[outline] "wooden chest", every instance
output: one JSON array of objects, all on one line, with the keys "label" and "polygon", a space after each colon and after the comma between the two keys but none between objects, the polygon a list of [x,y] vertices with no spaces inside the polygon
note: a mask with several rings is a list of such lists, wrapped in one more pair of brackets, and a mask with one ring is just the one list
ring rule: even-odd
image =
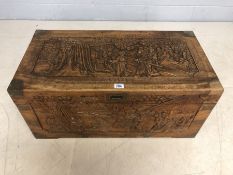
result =
[{"label": "wooden chest", "polygon": [[221,96],[223,89],[216,75],[195,36],[193,32],[129,31],[51,31],[40,30],[36,31],[28,48],[8,89],[10,95],[36,138],[83,137],[194,137]]}]

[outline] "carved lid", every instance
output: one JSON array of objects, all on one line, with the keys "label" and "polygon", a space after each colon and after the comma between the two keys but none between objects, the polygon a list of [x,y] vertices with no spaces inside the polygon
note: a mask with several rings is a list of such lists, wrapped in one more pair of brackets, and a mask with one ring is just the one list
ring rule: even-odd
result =
[{"label": "carved lid", "polygon": [[[57,31],[37,30],[34,35],[28,48],[9,88],[11,92],[17,91],[18,86],[25,90],[64,90],[69,91],[94,90],[120,90],[124,91],[131,90],[165,90],[203,88],[211,88],[209,83],[215,84],[215,88],[221,88],[217,77],[193,32],[141,31]],[[113,84],[124,84],[124,88],[118,89]]]}]

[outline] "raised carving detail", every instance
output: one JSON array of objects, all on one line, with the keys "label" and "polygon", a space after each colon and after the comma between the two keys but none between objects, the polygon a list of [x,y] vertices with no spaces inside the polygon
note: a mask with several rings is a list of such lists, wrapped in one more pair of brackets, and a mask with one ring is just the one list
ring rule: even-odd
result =
[{"label": "raised carving detail", "polygon": [[181,39],[169,38],[98,38],[51,38],[45,41],[44,42],[40,51],[36,57],[36,61],[32,73],[36,75],[47,76],[72,76],[79,77],[83,76],[92,77],[138,77],[177,76],[181,75],[186,76],[192,76],[199,71],[196,64],[186,43]]},{"label": "raised carving detail", "polygon": [[172,104],[183,97],[167,96],[144,95],[139,97],[135,96],[127,99],[128,103],[112,103],[106,102],[106,97],[102,96],[73,96],[75,97],[67,96],[37,96],[33,97],[31,104],[37,107],[37,111],[39,112],[38,116],[43,116],[40,119],[44,129],[50,132],[78,132],[82,133],[94,131],[109,132],[119,131],[125,132],[129,131],[138,132],[164,132],[170,130],[175,130],[189,127],[199,109],[201,104],[188,104],[184,112],[182,110],[183,103],[174,105]]}]

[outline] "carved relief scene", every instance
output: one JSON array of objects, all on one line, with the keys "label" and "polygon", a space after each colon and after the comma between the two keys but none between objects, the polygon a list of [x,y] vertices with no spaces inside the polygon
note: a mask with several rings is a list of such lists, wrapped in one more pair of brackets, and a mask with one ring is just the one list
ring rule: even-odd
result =
[{"label": "carved relief scene", "polygon": [[[119,103],[106,102],[105,96],[77,96],[73,97],[69,96],[37,96],[33,97],[31,104],[35,110],[38,118],[43,128],[49,132],[76,132],[81,133],[92,132],[135,132],[144,133],[163,132],[188,128],[191,124],[200,108],[202,101],[198,96],[192,96],[188,97],[182,96],[163,96],[145,95],[143,96],[134,96],[128,99],[127,104],[123,102]],[[192,102],[187,104],[187,101]]]},{"label": "carved relief scene", "polygon": [[36,56],[36,61],[32,73],[36,75],[47,76],[73,76],[78,77],[82,76],[93,77],[150,77],[166,76],[170,77],[181,76],[192,76],[198,72],[198,68],[192,55],[185,41],[181,39],[171,38],[106,38],[95,38],[90,37],[83,38],[51,38],[44,41],[39,52]]}]

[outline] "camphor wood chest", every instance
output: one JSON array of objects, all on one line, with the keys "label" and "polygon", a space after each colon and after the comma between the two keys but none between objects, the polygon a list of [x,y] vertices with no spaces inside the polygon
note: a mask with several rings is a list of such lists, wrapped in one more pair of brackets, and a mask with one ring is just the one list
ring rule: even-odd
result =
[{"label": "camphor wood chest", "polygon": [[129,31],[51,31],[40,30],[36,31],[28,48],[8,89],[10,95],[36,138],[83,137],[194,137],[221,96],[223,89],[216,75],[195,36],[193,32]]}]

